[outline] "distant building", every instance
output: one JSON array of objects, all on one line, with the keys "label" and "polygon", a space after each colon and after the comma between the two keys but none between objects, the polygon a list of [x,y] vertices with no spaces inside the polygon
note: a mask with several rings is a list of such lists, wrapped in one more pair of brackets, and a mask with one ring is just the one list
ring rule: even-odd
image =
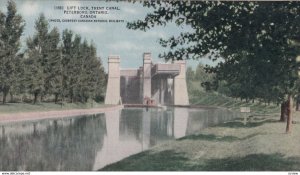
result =
[{"label": "distant building", "polygon": [[105,104],[146,104],[159,105],[157,104],[166,105],[187,105],[189,104],[187,88],[186,81],[186,62],[181,60],[179,61],[174,61],[174,63],[163,63],[153,64],[152,62],[151,53],[143,53],[143,66],[137,69],[120,69],[120,56],[109,56],[108,61],[108,80],[105,100]]}]

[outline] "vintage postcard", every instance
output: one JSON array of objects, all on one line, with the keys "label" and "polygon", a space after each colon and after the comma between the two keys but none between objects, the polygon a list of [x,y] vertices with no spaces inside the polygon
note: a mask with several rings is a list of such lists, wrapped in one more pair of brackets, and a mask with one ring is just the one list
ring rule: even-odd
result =
[{"label": "vintage postcard", "polygon": [[191,0],[165,1],[94,0],[0,0],[0,172],[6,173],[19,172],[29,174],[33,172],[60,171],[68,172],[79,171],[91,172],[100,171],[176,171],[219,172],[238,171],[242,173],[247,171],[282,172],[296,175],[300,168],[300,151],[299,147],[300,127],[300,95],[299,63],[300,59],[300,3],[296,1],[195,1]]}]

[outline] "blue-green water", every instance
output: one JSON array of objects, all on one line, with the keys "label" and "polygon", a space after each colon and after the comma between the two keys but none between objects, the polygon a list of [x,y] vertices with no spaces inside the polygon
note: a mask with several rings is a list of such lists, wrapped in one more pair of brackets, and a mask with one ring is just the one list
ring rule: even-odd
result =
[{"label": "blue-green water", "polygon": [[15,171],[19,170],[38,171],[85,171],[96,170],[134,154],[141,152],[166,141],[179,138],[188,135],[201,132],[201,129],[235,118],[236,114],[228,110],[222,109],[205,109],[169,108],[165,110],[154,108],[149,109],[141,108],[125,108],[125,109],[108,112],[104,114],[97,114],[90,116],[84,116],[60,119],[43,120],[31,122],[20,122],[16,123],[0,124],[1,129],[0,134],[0,171]]}]

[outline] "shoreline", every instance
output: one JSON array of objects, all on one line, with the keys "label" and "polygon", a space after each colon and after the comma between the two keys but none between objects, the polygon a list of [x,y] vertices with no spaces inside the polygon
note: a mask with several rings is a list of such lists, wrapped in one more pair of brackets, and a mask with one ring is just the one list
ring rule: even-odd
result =
[{"label": "shoreline", "polygon": [[63,110],[43,111],[28,112],[14,113],[4,113],[0,114],[0,124],[10,123],[13,122],[30,121],[46,119],[62,118],[69,117],[74,117],[84,115],[90,115],[94,114],[103,113],[110,111],[122,109],[124,107],[121,105],[116,105],[114,106],[104,106],[100,108],[79,109],[69,109]]},{"label": "shoreline", "polygon": [[[126,104],[124,105],[116,105],[102,106],[97,108],[77,109],[56,109],[44,111],[28,111],[12,113],[0,113],[0,124],[2,124],[14,122],[33,121],[46,119],[63,118],[70,117],[74,117],[84,115],[90,115],[94,114],[103,113],[110,111],[122,109],[125,107],[132,108],[138,107],[138,108],[147,106],[144,105]],[[191,108],[212,109],[217,108],[219,107],[205,106],[201,105],[195,106],[196,105],[191,106],[171,105],[171,107],[180,107]],[[152,108],[162,108],[159,106],[150,105],[152,106],[148,106],[146,107]]]}]

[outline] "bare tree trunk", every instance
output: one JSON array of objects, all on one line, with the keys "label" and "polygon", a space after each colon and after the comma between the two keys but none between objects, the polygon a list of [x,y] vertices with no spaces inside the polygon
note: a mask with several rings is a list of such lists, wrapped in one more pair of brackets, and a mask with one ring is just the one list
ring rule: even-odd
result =
[{"label": "bare tree trunk", "polygon": [[280,121],[285,122],[287,118],[287,102],[283,102],[282,104],[281,102],[281,110]]},{"label": "bare tree trunk", "polygon": [[287,113],[288,111],[287,120],[286,133],[290,133],[291,132],[292,122],[292,114],[293,100],[291,95],[289,95],[288,98],[288,102]]},{"label": "bare tree trunk", "polygon": [[14,102],[14,98],[13,93],[10,92],[10,101],[13,102]]},{"label": "bare tree trunk", "polygon": [[3,98],[2,103],[5,104],[6,102],[7,93],[5,92],[3,92]]},{"label": "bare tree trunk", "polygon": [[65,101],[64,95],[61,95],[61,108],[63,107],[64,99]]},{"label": "bare tree trunk", "polygon": [[33,104],[36,104],[38,95],[38,93],[34,93],[34,100]]},{"label": "bare tree trunk", "polygon": [[57,104],[58,100],[58,94],[55,94],[55,104]]}]

